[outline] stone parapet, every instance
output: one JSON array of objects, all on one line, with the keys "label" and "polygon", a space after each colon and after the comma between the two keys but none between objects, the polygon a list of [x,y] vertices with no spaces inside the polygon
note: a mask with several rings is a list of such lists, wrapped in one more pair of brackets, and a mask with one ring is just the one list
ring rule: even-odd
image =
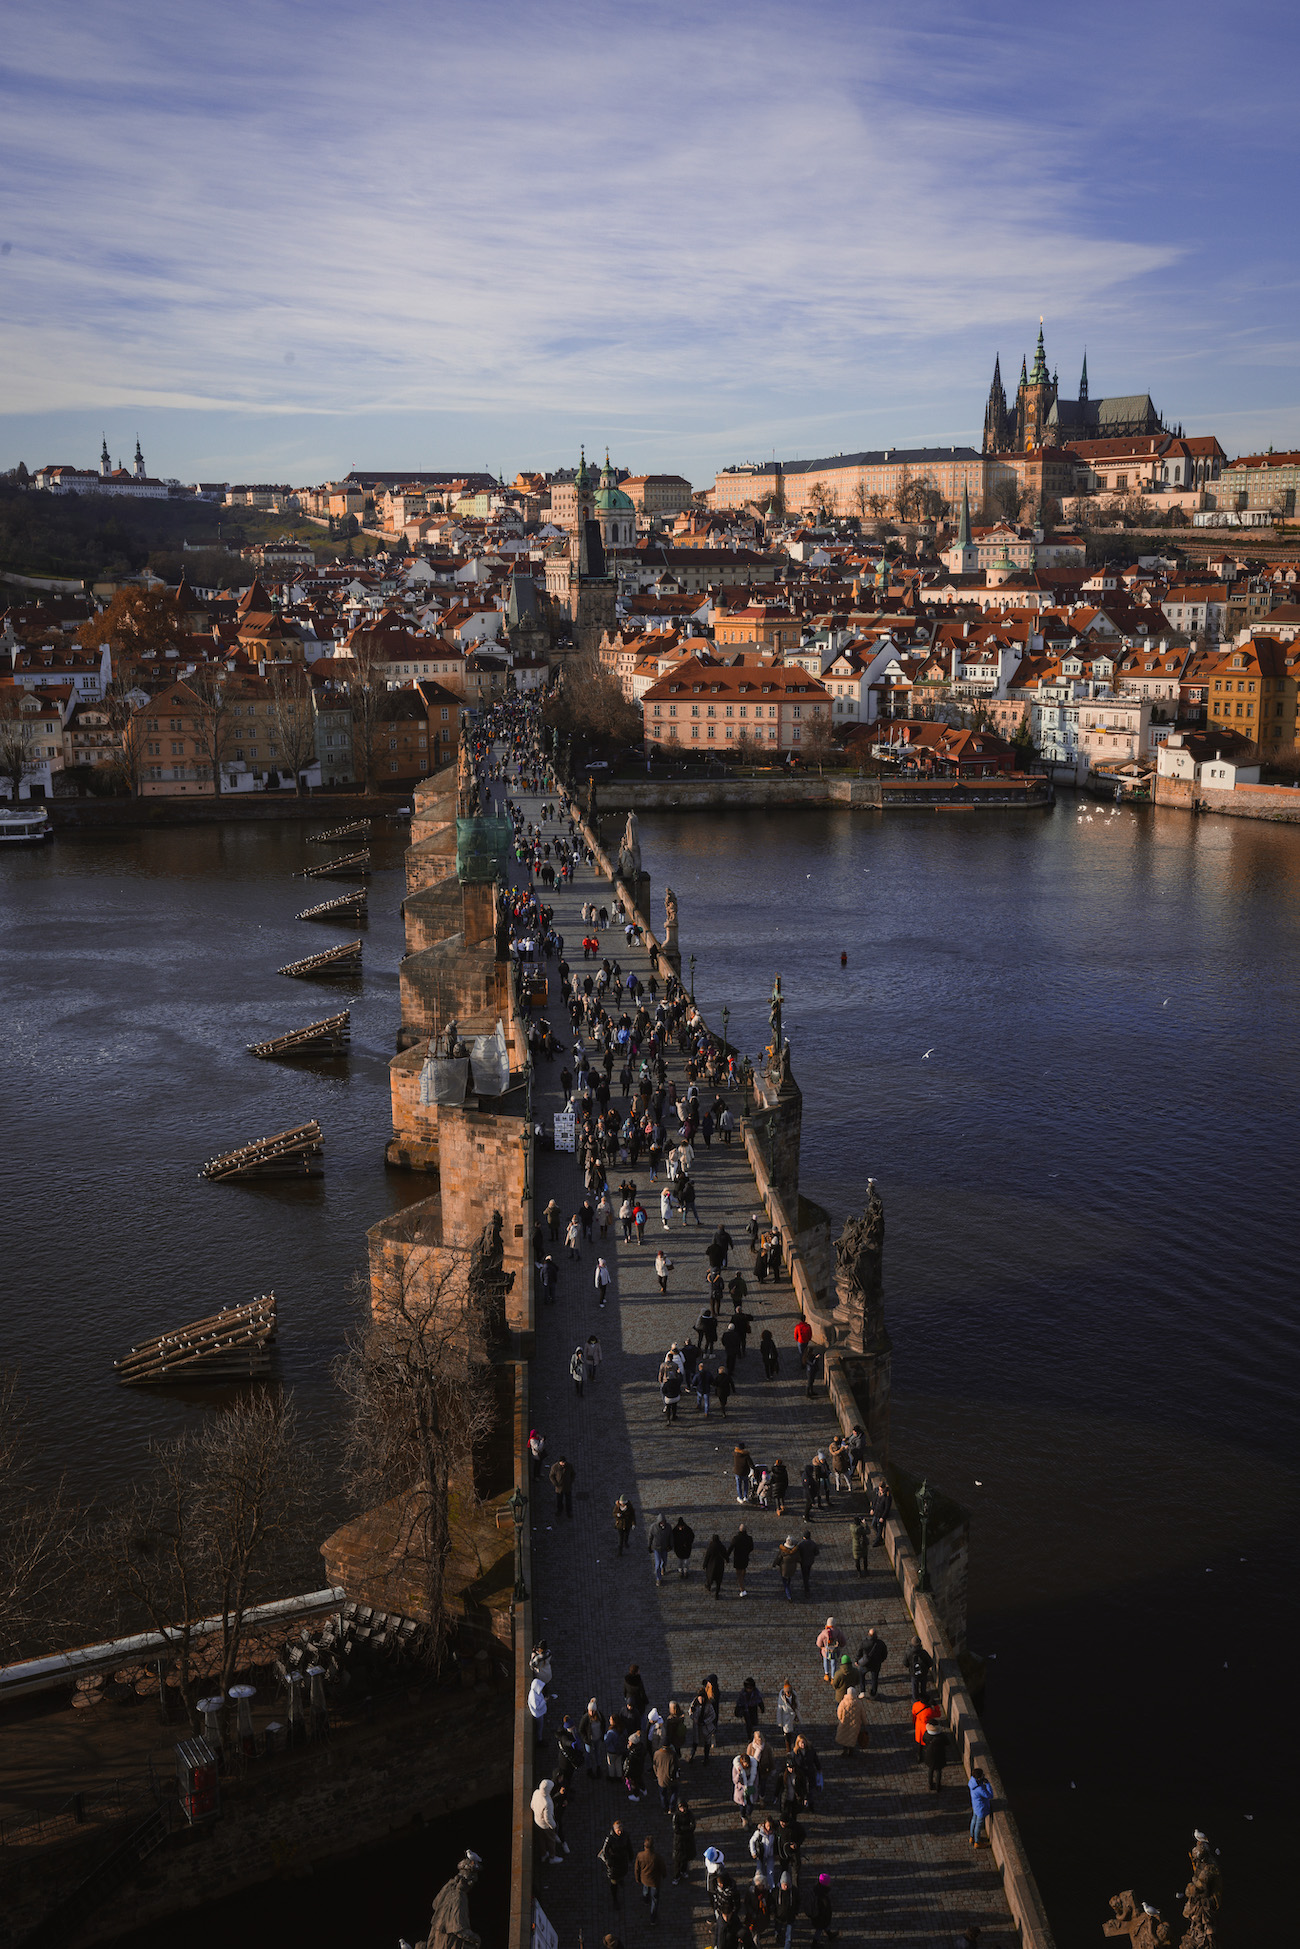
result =
[{"label": "stone parapet", "polygon": [[[1055,1949],[1055,1939],[990,1745],[962,1672],[958,1656],[932,1595],[920,1590],[919,1562],[900,1517],[892,1514],[886,1526],[885,1542],[903,1599],[917,1636],[934,1661],[937,1686],[949,1728],[968,1777],[977,1766],[982,1769],[994,1792],[994,1811],[987,1825],[994,1859],[1002,1875],[1007,1902],[1018,1927],[1022,1949]],[[859,1420],[858,1404],[838,1359],[828,1360],[828,1382],[831,1400],[842,1430],[847,1433]],[[888,1478],[873,1448],[868,1451],[866,1474],[872,1488]]]}]

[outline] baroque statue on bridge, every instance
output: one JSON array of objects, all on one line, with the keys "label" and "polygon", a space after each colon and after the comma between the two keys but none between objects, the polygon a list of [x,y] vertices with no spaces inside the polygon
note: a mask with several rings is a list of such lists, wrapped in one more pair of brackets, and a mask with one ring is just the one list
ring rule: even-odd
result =
[{"label": "baroque statue on bridge", "polygon": [[617,877],[627,883],[635,894],[642,872],[641,853],[636,815],[633,811],[629,811],[617,861]]},{"label": "baroque statue on bridge", "polygon": [[884,1216],[883,1201],[874,1178],[868,1178],[866,1199],[861,1215],[847,1219],[835,1248],[835,1318],[846,1328],[849,1346],[859,1352],[887,1353],[889,1344],[884,1327],[883,1294],[883,1258]]},{"label": "baroque statue on bridge", "polygon": [[433,1906],[427,1943],[420,1949],[480,1949],[480,1936],[470,1925],[468,1892],[477,1882],[482,1864],[480,1856],[468,1849],[457,1868],[455,1876],[445,1884],[436,1897]]}]

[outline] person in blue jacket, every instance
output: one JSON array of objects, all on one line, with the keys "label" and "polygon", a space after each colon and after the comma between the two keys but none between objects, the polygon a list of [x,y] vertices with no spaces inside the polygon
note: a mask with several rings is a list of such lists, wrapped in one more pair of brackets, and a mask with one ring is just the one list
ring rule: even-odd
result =
[{"label": "person in blue jacket", "polygon": [[991,1812],[993,1803],[993,1791],[981,1769],[976,1768],[969,1779],[968,1786],[971,1801],[972,1813],[970,1828],[970,1844],[974,1847],[991,1845],[984,1835],[984,1826]]}]

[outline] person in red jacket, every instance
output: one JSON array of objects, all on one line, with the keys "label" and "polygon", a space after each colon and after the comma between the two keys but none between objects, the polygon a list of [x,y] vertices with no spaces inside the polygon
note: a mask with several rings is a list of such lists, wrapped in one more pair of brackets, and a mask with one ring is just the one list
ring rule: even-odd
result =
[{"label": "person in red jacket", "polygon": [[793,1337],[799,1352],[801,1367],[806,1363],[808,1349],[812,1339],[811,1327],[804,1316],[800,1315],[795,1324],[793,1331]]}]

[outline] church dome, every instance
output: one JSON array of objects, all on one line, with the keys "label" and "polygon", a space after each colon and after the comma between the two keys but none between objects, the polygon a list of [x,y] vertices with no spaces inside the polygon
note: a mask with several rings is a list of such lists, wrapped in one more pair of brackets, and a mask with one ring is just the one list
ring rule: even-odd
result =
[{"label": "church dome", "polygon": [[618,488],[607,450],[605,463],[600,476],[600,486],[594,496],[594,507],[598,512],[606,514],[635,514],[635,506],[629,496]]}]

